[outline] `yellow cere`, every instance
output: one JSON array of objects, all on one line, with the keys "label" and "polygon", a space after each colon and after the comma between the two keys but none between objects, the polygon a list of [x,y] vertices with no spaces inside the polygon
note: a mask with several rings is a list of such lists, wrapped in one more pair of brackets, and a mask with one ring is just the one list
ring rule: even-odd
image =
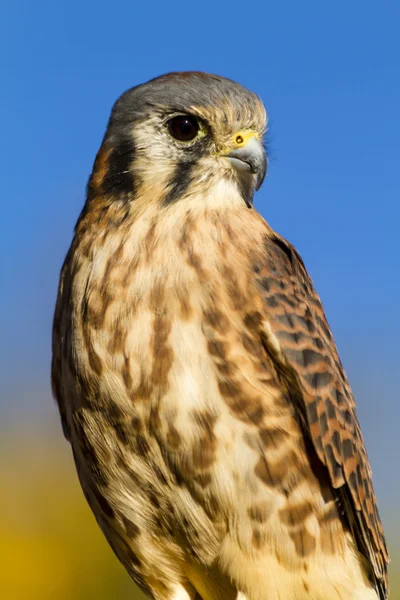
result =
[{"label": "yellow cere", "polygon": [[217,153],[220,156],[224,156],[233,150],[241,148],[246,146],[251,139],[255,138],[260,139],[259,133],[253,130],[248,129],[238,131],[232,136],[230,141],[227,146]]},{"label": "yellow cere", "polygon": [[255,137],[259,138],[258,133],[253,130],[242,130],[244,131],[239,131],[235,133],[232,139],[232,146],[235,148],[240,148],[246,146],[249,141],[253,138]]}]

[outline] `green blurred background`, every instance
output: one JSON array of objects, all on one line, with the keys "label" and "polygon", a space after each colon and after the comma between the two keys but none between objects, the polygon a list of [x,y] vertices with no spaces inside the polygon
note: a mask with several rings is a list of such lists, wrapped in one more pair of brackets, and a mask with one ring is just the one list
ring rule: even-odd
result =
[{"label": "green blurred background", "polygon": [[0,180],[1,188],[0,283],[1,338],[0,351],[0,600],[129,600],[140,596],[106,544],[80,491],[68,444],[64,440],[49,388],[51,323],[60,266],[70,242],[74,224],[83,203],[85,186],[113,101],[127,88],[169,70],[197,69],[220,73],[243,83],[261,95],[270,115],[270,167],[266,181],[256,198],[256,206],[271,224],[298,247],[320,292],[354,391],[374,475],[375,486],[392,556],[392,600],[400,600],[399,437],[400,408],[398,389],[400,322],[399,232],[400,210],[399,150],[400,126],[399,32],[400,4],[394,1],[311,2],[256,0],[252,3],[203,1],[199,3],[116,0],[112,3],[105,0],[16,0],[0,2],[0,65],[1,79]]}]

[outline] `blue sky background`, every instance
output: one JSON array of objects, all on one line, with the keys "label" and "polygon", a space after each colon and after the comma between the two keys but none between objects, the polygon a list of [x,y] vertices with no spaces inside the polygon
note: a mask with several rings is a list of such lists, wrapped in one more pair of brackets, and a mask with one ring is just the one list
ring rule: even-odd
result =
[{"label": "blue sky background", "polygon": [[0,140],[1,226],[0,246],[1,272],[0,420],[5,426],[37,428],[43,422],[59,424],[49,389],[50,333],[59,269],[71,238],[73,227],[84,200],[84,188],[114,100],[127,88],[170,70],[205,70],[234,78],[262,96],[270,116],[270,167],[267,179],[256,197],[256,205],[271,225],[296,245],[307,265],[323,301],[355,394],[382,509],[386,520],[399,504],[400,414],[397,379],[399,372],[399,235],[400,45],[399,38],[400,4],[396,2],[342,1],[329,2],[291,1],[138,3],[134,1],[11,1],[0,4],[1,132]]}]

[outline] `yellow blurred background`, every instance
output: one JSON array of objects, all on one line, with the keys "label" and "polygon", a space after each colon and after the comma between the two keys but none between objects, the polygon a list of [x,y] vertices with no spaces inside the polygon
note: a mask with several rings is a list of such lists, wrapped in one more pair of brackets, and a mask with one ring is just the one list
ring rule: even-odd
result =
[{"label": "yellow blurred background", "polygon": [[[33,435],[32,427],[15,435],[15,430],[2,435],[0,461],[2,488],[0,499],[0,599],[5,600],[137,600],[145,598],[125,572],[106,542],[81,492],[68,443],[64,440],[55,414],[54,423],[38,425]],[[400,549],[397,514],[393,520],[386,520],[386,528],[393,555],[391,572],[392,600],[400,599],[400,579],[398,569],[398,553]]]},{"label": "yellow blurred background", "polygon": [[25,431],[3,433],[0,448],[1,495],[0,502],[0,600],[114,600],[136,600],[144,597],[126,573],[113,554],[96,523],[80,489],[68,443],[64,441],[58,424],[54,422],[54,432],[50,426],[39,427],[33,436],[31,427]]}]

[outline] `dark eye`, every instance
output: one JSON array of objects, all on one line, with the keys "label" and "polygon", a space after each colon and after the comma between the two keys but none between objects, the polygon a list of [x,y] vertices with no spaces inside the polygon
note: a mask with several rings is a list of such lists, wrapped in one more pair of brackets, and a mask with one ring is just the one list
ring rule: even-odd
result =
[{"label": "dark eye", "polygon": [[191,141],[196,138],[200,128],[198,120],[194,117],[189,115],[181,115],[172,118],[168,123],[168,129],[171,136],[180,141]]}]

